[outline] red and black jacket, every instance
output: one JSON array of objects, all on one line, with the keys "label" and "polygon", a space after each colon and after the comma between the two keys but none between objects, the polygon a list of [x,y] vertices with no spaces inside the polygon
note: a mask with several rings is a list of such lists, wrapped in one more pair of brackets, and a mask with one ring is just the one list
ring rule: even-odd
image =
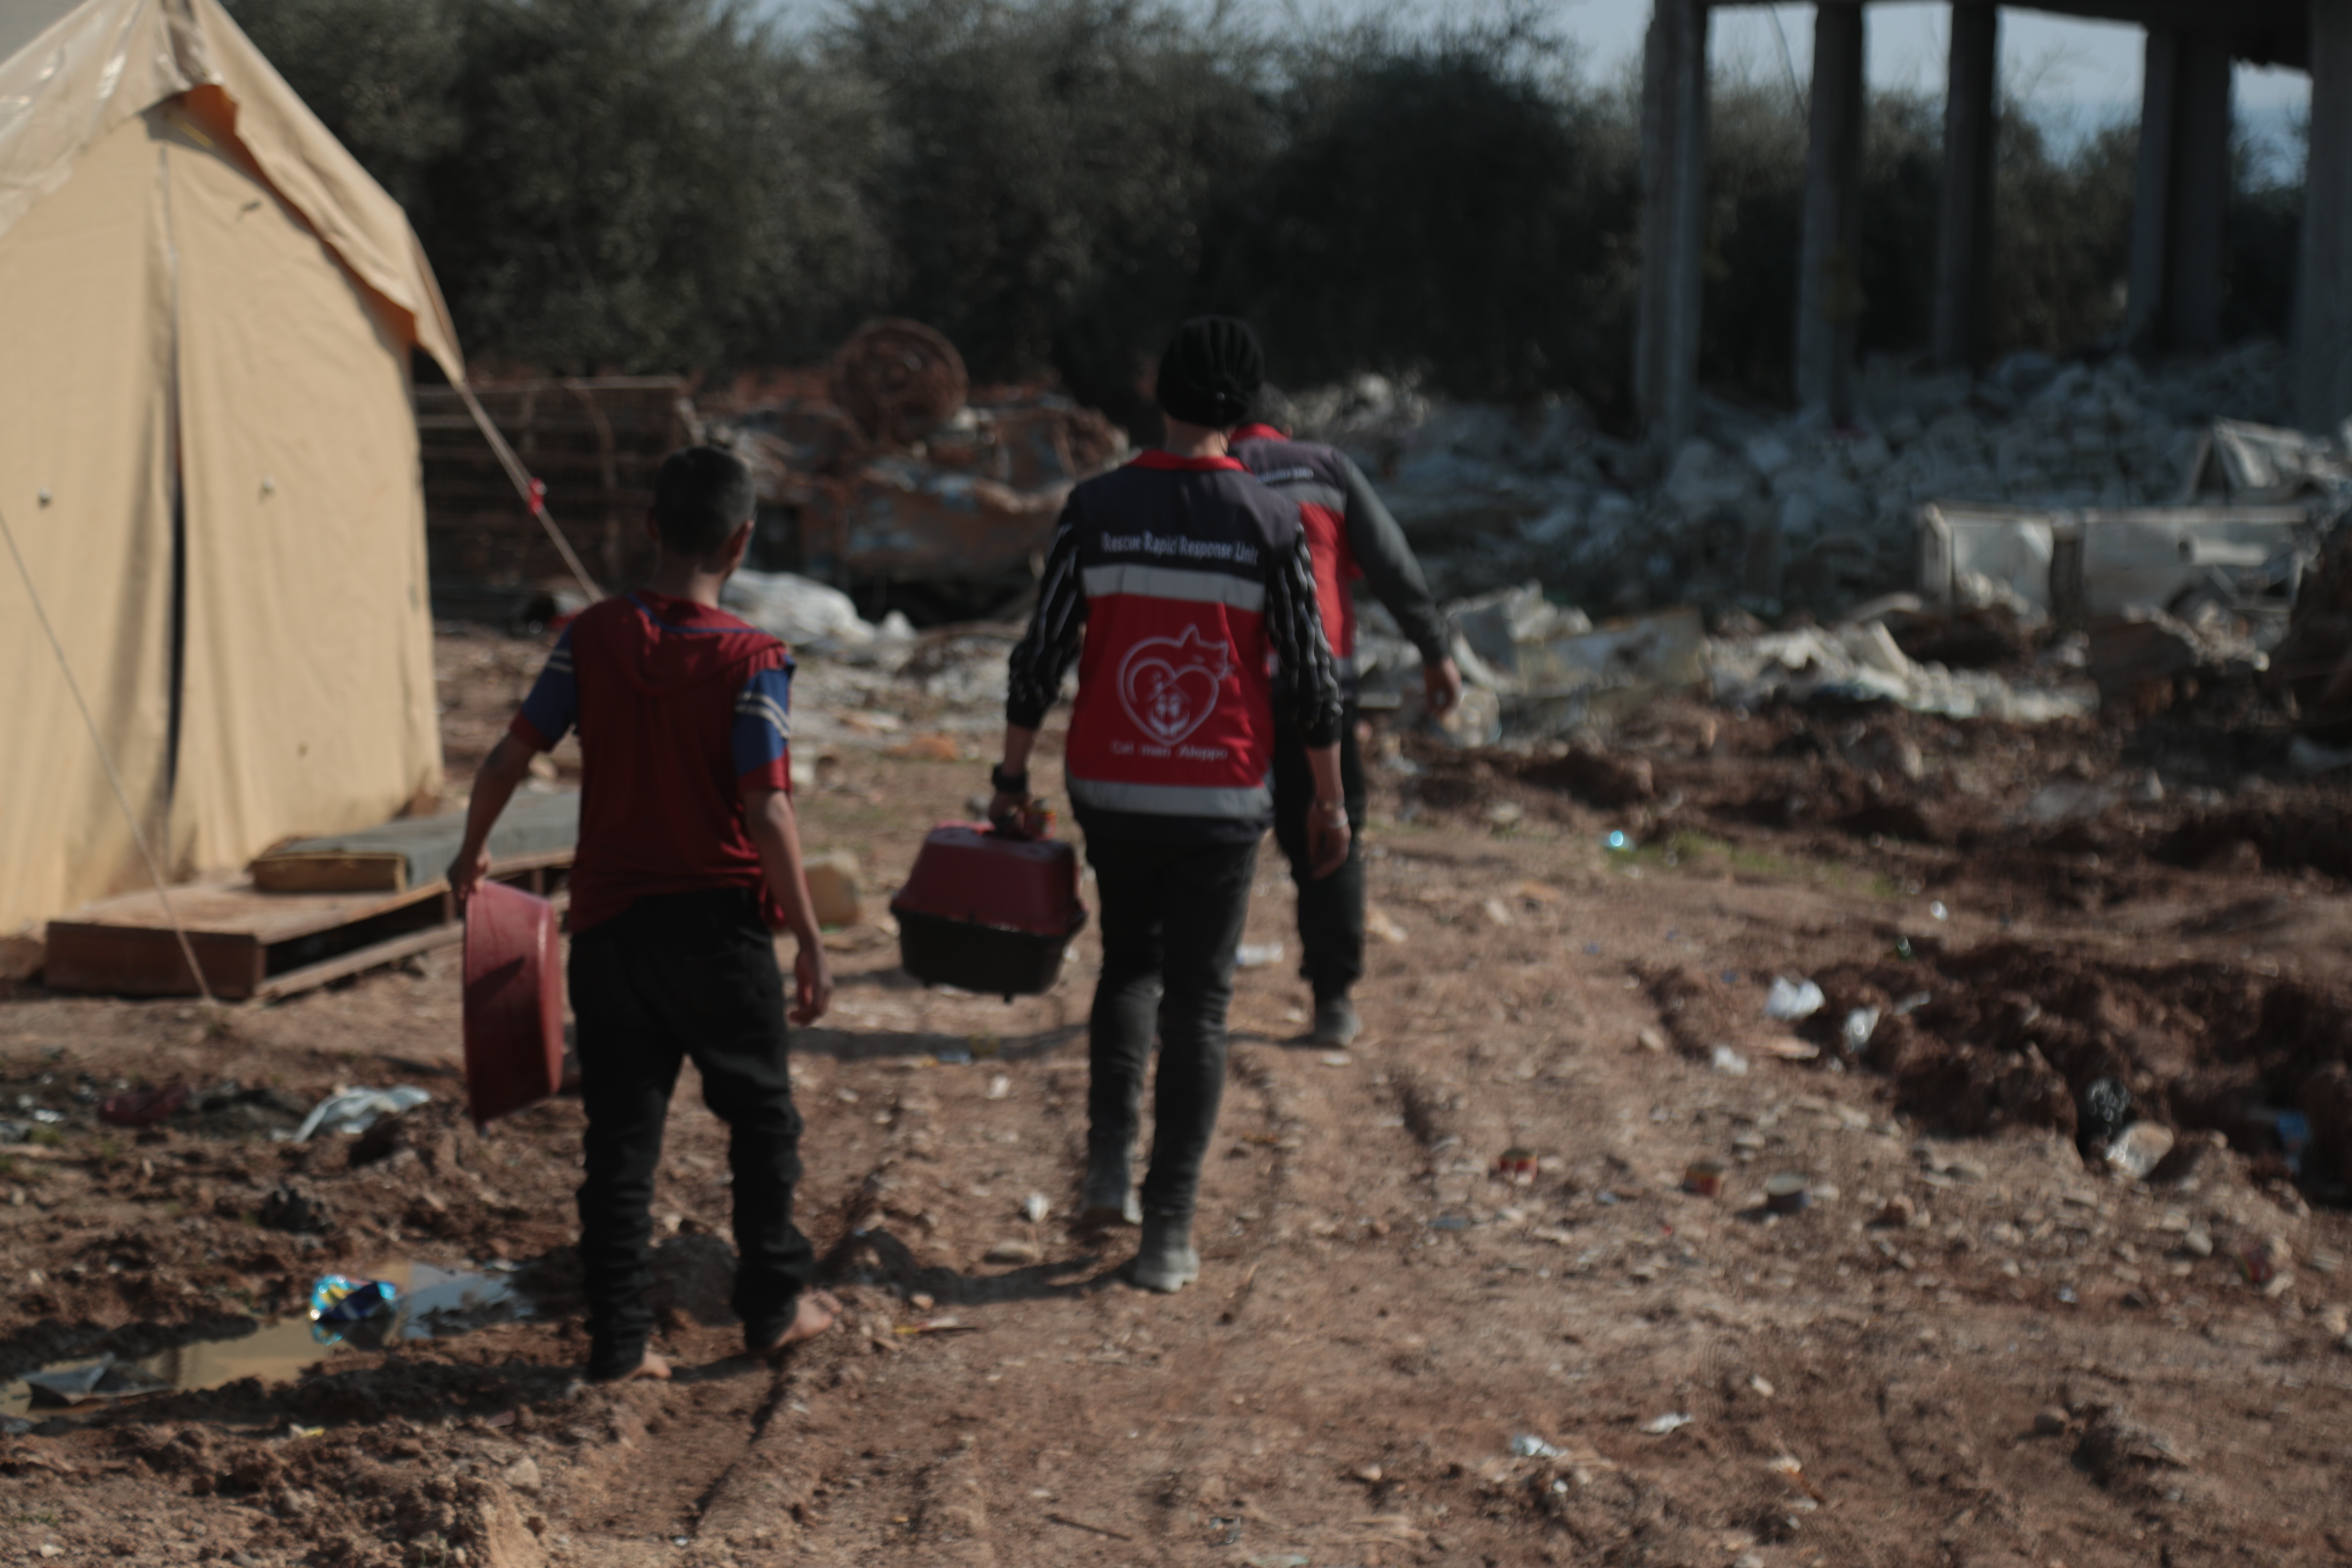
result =
[{"label": "red and black jacket", "polygon": [[1378,498],[1358,466],[1338,448],[1319,443],[1295,440],[1271,426],[1253,423],[1233,432],[1232,451],[1264,484],[1298,503],[1311,551],[1319,606],[1344,690],[1353,694],[1356,679],[1356,616],[1351,584],[1364,580],[1426,662],[1433,665],[1448,656],[1452,633],[1398,524]]},{"label": "red and black jacket", "polygon": [[1270,825],[1276,671],[1307,746],[1331,745],[1338,736],[1341,698],[1318,606],[1313,561],[1297,505],[1259,484],[1238,460],[1149,453],[1073,490],[1053,537],[1036,614],[1010,661],[1007,721],[1017,727],[1037,728],[1075,658],[1080,673],[1065,765],[1074,811],[1089,837],[1216,842],[1253,841]]}]

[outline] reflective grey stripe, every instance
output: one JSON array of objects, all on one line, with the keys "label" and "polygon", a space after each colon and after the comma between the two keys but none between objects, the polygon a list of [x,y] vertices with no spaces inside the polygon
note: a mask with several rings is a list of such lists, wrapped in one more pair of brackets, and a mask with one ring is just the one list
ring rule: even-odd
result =
[{"label": "reflective grey stripe", "polygon": [[1244,788],[1198,787],[1094,781],[1070,777],[1066,781],[1074,803],[1101,809],[1164,816],[1245,819],[1270,812],[1274,804],[1269,787]]},{"label": "reflective grey stripe", "polygon": [[1343,516],[1347,509],[1347,494],[1339,488],[1318,482],[1278,482],[1268,485],[1286,497],[1303,504],[1319,505]]},{"label": "reflective grey stripe", "polygon": [[1263,583],[1212,573],[1134,564],[1115,564],[1088,567],[1083,571],[1083,584],[1088,600],[1121,594],[1167,600],[1221,604],[1255,614],[1264,614],[1265,592]]},{"label": "reflective grey stripe", "polygon": [[1335,657],[1333,661],[1336,674],[1342,679],[1352,679],[1357,677],[1359,673],[1358,661],[1352,657]]}]

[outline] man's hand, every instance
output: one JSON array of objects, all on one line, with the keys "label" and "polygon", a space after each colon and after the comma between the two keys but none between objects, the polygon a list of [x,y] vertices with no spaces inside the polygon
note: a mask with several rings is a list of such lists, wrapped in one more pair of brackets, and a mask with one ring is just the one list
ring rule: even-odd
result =
[{"label": "man's hand", "polygon": [[807,1026],[828,1012],[833,992],[833,982],[821,941],[800,940],[794,965],[796,1005],[789,1015],[791,1023],[799,1026]]},{"label": "man's hand", "polygon": [[1020,816],[1029,799],[1025,795],[997,790],[992,796],[987,811],[988,822],[1001,831],[1017,827]]},{"label": "man's hand", "polygon": [[1310,876],[1318,880],[1337,871],[1348,859],[1351,840],[1350,824],[1340,804],[1317,802],[1308,807],[1307,826]]},{"label": "man's hand", "polygon": [[469,859],[461,849],[458,858],[453,860],[445,875],[456,900],[461,907],[468,901],[488,875],[490,866],[490,858],[485,847],[476,851]]},{"label": "man's hand", "polygon": [[1447,657],[1433,664],[1423,663],[1423,679],[1426,710],[1433,715],[1441,715],[1452,711],[1460,701],[1463,690],[1463,679],[1459,668],[1453,658]]}]

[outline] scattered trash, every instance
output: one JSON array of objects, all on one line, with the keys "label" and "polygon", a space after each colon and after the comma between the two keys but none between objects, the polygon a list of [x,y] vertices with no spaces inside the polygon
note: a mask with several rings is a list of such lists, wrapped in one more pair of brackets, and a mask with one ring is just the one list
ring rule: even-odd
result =
[{"label": "scattered trash", "polygon": [[341,1275],[327,1275],[314,1282],[309,1310],[314,1338],[323,1343],[331,1343],[351,1328],[396,1312],[401,1292],[390,1281],[356,1279]]},{"label": "scattered trash", "polygon": [[1841,1042],[1847,1055],[1858,1055],[1866,1048],[1875,1033],[1881,1016],[1880,1010],[1873,1005],[1852,1009],[1846,1016],[1841,1026]]},{"label": "scattered trash", "polygon": [[30,1390],[36,1405],[70,1405],[89,1401],[132,1397],[168,1387],[166,1383],[131,1363],[120,1362],[109,1352],[93,1363],[79,1368],[32,1373],[20,1379]]},{"label": "scattered trash", "polygon": [[2278,1115],[2275,1131],[2290,1173],[2299,1176],[2302,1173],[2304,1161],[2311,1144],[2312,1133],[2309,1119],[2299,1111],[2283,1111]]},{"label": "scattered trash", "polygon": [[1773,980],[1765,1007],[1766,1016],[1780,1022],[1798,1022],[1809,1017],[1825,1005],[1825,996],[1818,983],[1809,980],[1798,984],[1784,977]]},{"label": "scattered trash", "polygon": [[1667,1043],[1664,1033],[1653,1026],[1645,1026],[1637,1031],[1636,1043],[1642,1049],[1654,1053],[1664,1053]]},{"label": "scattered trash", "polygon": [[160,1124],[180,1109],[188,1100],[191,1092],[185,1084],[176,1082],[169,1085],[129,1091],[100,1100],[98,1110],[99,1120],[109,1124],[125,1127],[146,1127]]},{"label": "scattered trash", "polygon": [[1769,1177],[1764,1186],[1765,1206],[1770,1213],[1786,1215],[1800,1212],[1810,1206],[1812,1195],[1811,1177],[1801,1173],[1783,1172]]},{"label": "scattered trash", "polygon": [[1938,921],[1945,921],[1948,920],[1948,910],[1942,901],[1931,901],[1929,911],[1932,918]]},{"label": "scattered trash", "polygon": [[1745,1077],[1750,1068],[1748,1058],[1739,1052],[1727,1046],[1717,1045],[1713,1047],[1710,1055],[1711,1069],[1725,1076]]},{"label": "scattered trash", "polygon": [[1031,1224],[1042,1224],[1049,1215],[1051,1205],[1044,1194],[1033,1192],[1024,1200],[1021,1209],[1024,1217]]},{"label": "scattered trash", "polygon": [[2283,1239],[2273,1237],[2247,1244],[2239,1249],[2237,1259],[2240,1274],[2246,1283],[2258,1287],[2271,1284],[2291,1259],[2292,1254]]},{"label": "scattered trash", "polygon": [[1409,940],[1407,932],[1388,912],[1377,906],[1372,906],[1366,910],[1366,928],[1368,934],[1384,942],[1393,945],[1402,945]]},{"label": "scattered trash", "polygon": [[1446,1232],[1459,1232],[1469,1228],[1469,1222],[1465,1216],[1449,1214],[1436,1216],[1427,1222],[1430,1228]]},{"label": "scattered trash", "polygon": [[1751,1048],[1761,1055],[1783,1061],[1799,1062],[1814,1060],[1821,1055],[1821,1048],[1812,1043],[1791,1037],[1767,1037],[1751,1040]]},{"label": "scattered trash", "polygon": [[931,1334],[978,1331],[981,1325],[965,1322],[951,1314],[894,1325],[893,1331],[896,1336],[909,1338]]},{"label": "scattered trash", "polygon": [[1237,950],[1236,961],[1239,968],[1248,970],[1270,967],[1281,963],[1285,955],[1285,945],[1280,940],[1264,943],[1243,943]]},{"label": "scattered trash", "polygon": [[1509,1450],[1516,1458],[1553,1458],[1563,1457],[1566,1451],[1536,1435],[1524,1433],[1514,1436],[1510,1440]]},{"label": "scattered trash", "polygon": [[2109,1142],[2105,1157],[2109,1168],[2130,1180],[2145,1180],[2174,1148],[2175,1135],[2171,1130],[2158,1123],[2140,1121],[2132,1123]]},{"label": "scattered trash", "polygon": [[368,1130],[381,1116],[396,1115],[432,1100],[427,1090],[402,1084],[386,1089],[361,1089],[340,1090],[314,1107],[290,1141],[303,1143],[322,1131],[355,1134]]},{"label": "scattered trash", "polygon": [[1683,1190],[1691,1194],[1712,1199],[1719,1196],[1723,1187],[1727,1167],[1720,1162],[1710,1159],[1693,1162],[1686,1166],[1683,1179]]},{"label": "scattered trash", "polygon": [[984,1098],[991,1100],[1003,1100],[1010,1094],[1012,1084],[1009,1076],[1001,1073],[992,1076],[984,1093]]},{"label": "scattered trash", "polygon": [[983,1256],[983,1262],[1005,1266],[1024,1266],[1035,1264],[1043,1258],[1042,1248],[1035,1243],[1022,1239],[1006,1239],[992,1245]]},{"label": "scattered trash", "polygon": [[1538,1178],[1538,1158],[1534,1151],[1524,1147],[1515,1146],[1505,1150],[1496,1160],[1493,1173],[1495,1177],[1522,1186],[1532,1185]]},{"label": "scattered trash", "polygon": [[2099,1078],[2085,1087],[2078,1101],[2077,1135],[2079,1145],[2087,1150],[2111,1144],[2131,1121],[2133,1097],[2125,1086],[2113,1078]]},{"label": "scattered trash", "polygon": [[1687,1413],[1675,1412],[1662,1415],[1640,1425],[1636,1430],[1643,1434],[1652,1436],[1664,1436],[1694,1424],[1696,1418]]}]

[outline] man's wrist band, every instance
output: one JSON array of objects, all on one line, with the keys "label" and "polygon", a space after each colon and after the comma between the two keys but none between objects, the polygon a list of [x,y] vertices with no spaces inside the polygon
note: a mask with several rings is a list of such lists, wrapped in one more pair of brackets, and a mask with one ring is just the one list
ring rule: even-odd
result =
[{"label": "man's wrist band", "polygon": [[1029,780],[1026,771],[1016,773],[1007,773],[1001,765],[992,766],[990,779],[992,788],[1002,794],[1023,795],[1027,794]]}]

